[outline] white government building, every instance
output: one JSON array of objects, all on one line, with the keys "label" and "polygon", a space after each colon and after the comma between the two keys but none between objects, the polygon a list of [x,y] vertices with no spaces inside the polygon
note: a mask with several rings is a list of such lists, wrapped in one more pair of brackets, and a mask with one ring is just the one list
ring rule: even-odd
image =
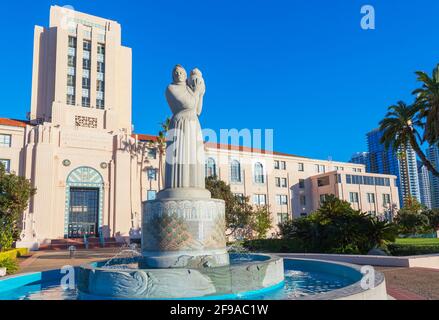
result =
[{"label": "white government building", "polygon": [[[158,174],[159,158],[155,149],[145,148],[155,136],[132,133],[132,50],[121,44],[121,27],[117,22],[54,6],[50,9],[50,24],[49,28],[35,26],[31,108],[28,121],[0,118],[0,159],[8,170],[30,179],[37,191],[23,217],[23,247],[50,243],[53,239],[80,238],[84,236],[121,239],[139,233],[142,201],[153,199],[160,188]],[[399,208],[398,189],[395,184],[395,176],[366,173],[365,165],[311,159],[299,156],[235,146],[207,143],[206,171],[208,175],[216,175],[230,185],[235,194],[248,196],[255,205],[269,204],[274,226],[284,220],[307,215],[317,209],[325,195],[333,194],[352,203],[353,208],[383,216]]]}]

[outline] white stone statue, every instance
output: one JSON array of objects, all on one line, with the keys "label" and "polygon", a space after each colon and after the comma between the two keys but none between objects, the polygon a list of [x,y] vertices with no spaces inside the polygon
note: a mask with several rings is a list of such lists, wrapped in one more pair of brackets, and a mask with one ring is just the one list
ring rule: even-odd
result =
[{"label": "white stone statue", "polygon": [[198,116],[202,113],[203,99],[205,92],[205,84],[200,70],[196,69],[192,71],[189,80],[185,70],[182,66],[178,65],[173,69],[173,81],[168,87],[166,91],[166,98],[173,115],[167,137],[168,145],[166,155],[165,189],[191,188],[194,189],[205,189],[205,156],[203,138]]}]

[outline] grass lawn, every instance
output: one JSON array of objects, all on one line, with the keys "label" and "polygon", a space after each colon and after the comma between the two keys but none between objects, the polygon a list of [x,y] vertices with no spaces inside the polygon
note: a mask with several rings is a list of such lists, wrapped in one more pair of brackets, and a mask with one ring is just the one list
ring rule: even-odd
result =
[{"label": "grass lawn", "polygon": [[426,239],[420,238],[403,238],[405,239],[399,238],[401,239],[396,239],[396,244],[407,245],[439,245],[439,239],[437,238]]}]

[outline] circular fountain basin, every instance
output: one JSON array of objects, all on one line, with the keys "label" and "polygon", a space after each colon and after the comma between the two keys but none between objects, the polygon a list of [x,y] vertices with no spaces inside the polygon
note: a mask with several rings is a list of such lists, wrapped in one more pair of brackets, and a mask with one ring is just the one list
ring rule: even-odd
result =
[{"label": "circular fountain basin", "polygon": [[84,265],[79,268],[78,281],[78,289],[82,294],[114,299],[179,299],[198,298],[218,296],[232,296],[280,286],[284,280],[284,267],[282,258],[269,255],[232,255],[230,257],[231,265],[215,267],[195,268],[141,269],[137,267],[141,257],[124,258]]},{"label": "circular fountain basin", "polygon": [[[225,299],[278,300],[296,300],[301,299],[324,300],[350,299],[354,300],[381,299],[387,299],[384,275],[379,272],[375,272],[375,287],[370,289],[364,288],[361,284],[362,274],[358,266],[344,263],[313,260],[284,258],[284,274],[285,280],[277,286],[248,292],[229,295],[200,297],[194,299],[205,299],[218,300]],[[0,300],[88,300],[92,299],[103,300],[107,298],[101,296],[85,295],[78,290],[78,285],[71,288],[62,288],[61,279],[66,275],[57,270],[52,271],[40,272],[8,277],[0,281]],[[232,256],[232,261],[245,263],[249,260],[244,256]],[[75,268],[75,275],[79,274],[79,268]]]}]

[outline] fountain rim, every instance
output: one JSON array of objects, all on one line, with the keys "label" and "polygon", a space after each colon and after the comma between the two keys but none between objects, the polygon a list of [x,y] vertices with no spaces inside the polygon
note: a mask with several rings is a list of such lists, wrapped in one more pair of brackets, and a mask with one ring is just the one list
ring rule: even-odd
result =
[{"label": "fountain rim", "polygon": [[[32,272],[21,274],[8,276],[4,278],[0,279],[0,293],[11,291],[30,284],[37,281],[42,281],[43,274],[52,274],[56,272],[58,277],[62,277],[61,269],[53,269],[37,272]],[[307,296],[288,299],[283,300],[326,300],[349,299],[371,290],[365,290],[360,287],[361,280],[348,286],[328,292],[315,294]],[[311,261],[321,263],[339,265],[351,268],[361,273],[361,268],[360,266],[343,262],[314,259],[297,258],[293,258],[280,254],[284,261],[292,260],[299,261]],[[385,290],[385,279],[383,273],[376,271],[376,275],[375,288],[384,286]],[[80,268],[80,266],[76,266],[75,269]],[[2,284],[7,286],[2,288]],[[184,299],[176,299],[180,301]]]},{"label": "fountain rim", "polygon": [[[112,259],[107,259],[79,265],[78,268],[89,269],[101,271],[111,271],[113,272],[119,270],[121,271],[134,272],[141,270],[145,271],[146,270],[159,270],[180,269],[195,270],[202,269],[206,269],[204,268],[178,267],[172,268],[148,268],[142,269],[144,268],[132,269],[120,269],[101,267],[94,267],[93,264],[102,263],[106,263]],[[246,261],[245,264],[247,266],[251,266],[260,264],[262,262],[267,263],[279,260],[281,256],[273,254],[268,254],[250,253],[244,255],[267,257],[267,260],[260,260]],[[229,268],[243,264],[234,264],[230,263],[232,264],[222,266],[208,267],[208,269],[223,268]],[[134,260],[141,258],[141,256],[130,258]],[[229,257],[235,253],[228,253]]]}]

